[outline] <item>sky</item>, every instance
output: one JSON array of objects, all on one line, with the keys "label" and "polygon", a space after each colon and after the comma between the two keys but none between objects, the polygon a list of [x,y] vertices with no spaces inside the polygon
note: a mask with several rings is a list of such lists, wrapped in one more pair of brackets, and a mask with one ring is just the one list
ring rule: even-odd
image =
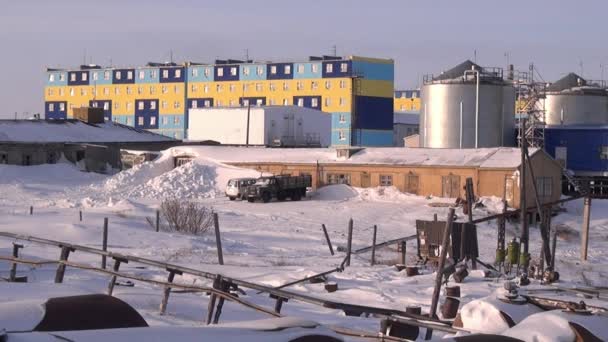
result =
[{"label": "sky", "polygon": [[417,0],[306,0],[232,0],[228,1],[182,0],[21,0],[0,0],[0,102],[2,106],[0,118],[24,117],[43,111],[43,91],[46,67],[77,67],[85,61],[103,65],[126,66],[142,65],[150,61],[182,61],[212,62],[216,58],[245,59],[246,51],[253,60],[304,60],[310,55],[333,54],[334,45],[339,56],[355,55],[395,59],[395,88],[402,89],[418,87],[423,75],[439,73],[467,59],[476,59],[479,65],[504,67],[511,62],[518,70],[526,70],[532,61],[543,80],[553,81],[571,71],[593,80],[608,77],[608,58],[606,18],[608,14],[608,0]]}]

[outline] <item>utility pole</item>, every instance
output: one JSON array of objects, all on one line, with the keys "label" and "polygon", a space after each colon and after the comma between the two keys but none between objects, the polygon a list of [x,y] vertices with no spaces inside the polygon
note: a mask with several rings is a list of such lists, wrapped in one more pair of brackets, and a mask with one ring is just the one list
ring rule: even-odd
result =
[{"label": "utility pole", "polygon": [[523,261],[522,269],[523,273],[527,275],[529,261],[528,257],[529,247],[529,238],[527,209],[526,196],[526,161],[525,159],[527,146],[526,133],[526,120],[524,117],[520,122],[521,133],[520,134],[521,156],[521,162],[520,166],[521,170],[520,177],[520,209],[521,231],[521,235],[520,239],[522,246],[522,250],[520,258],[520,262]]}]

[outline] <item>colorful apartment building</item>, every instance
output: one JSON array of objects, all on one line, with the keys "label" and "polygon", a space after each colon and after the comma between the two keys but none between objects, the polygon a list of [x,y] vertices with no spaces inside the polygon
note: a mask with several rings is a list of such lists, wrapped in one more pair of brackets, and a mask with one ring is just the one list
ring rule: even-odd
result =
[{"label": "colorful apartment building", "polygon": [[74,107],[91,106],[105,108],[106,119],[145,129],[183,140],[188,126],[188,109],[206,107],[270,106],[294,105],[317,109],[332,115],[332,146],[392,146],[394,66],[393,60],[351,56],[347,57],[311,57],[305,62],[260,62],[229,60],[216,60],[214,64],[184,63],[184,65],[151,63],[144,67],[126,68],[104,68],[97,66],[83,66],[75,70],[48,69],[45,93],[45,118],[72,118]]},{"label": "colorful apartment building", "polygon": [[394,90],[394,112],[420,112],[421,107],[421,103],[420,90]]}]

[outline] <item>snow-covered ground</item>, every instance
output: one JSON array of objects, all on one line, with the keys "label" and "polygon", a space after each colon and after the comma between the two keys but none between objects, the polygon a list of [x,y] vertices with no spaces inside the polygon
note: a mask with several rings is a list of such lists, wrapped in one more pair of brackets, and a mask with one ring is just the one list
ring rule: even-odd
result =
[{"label": "snow-covered ground", "polygon": [[[301,202],[272,202],[267,204],[229,201],[222,193],[229,178],[258,176],[259,172],[235,168],[204,156],[173,170],[172,152],[166,152],[157,160],[111,176],[80,172],[71,163],[24,167],[0,165],[0,230],[71,242],[99,248],[101,244],[103,217],[109,217],[109,250],[169,262],[263,284],[274,286],[337,267],[345,256],[342,251],[331,257],[320,224],[326,225],[334,247],[345,246],[348,220],[354,219],[353,249],[370,246],[374,224],[378,227],[378,242],[415,234],[415,219],[446,218],[448,207],[428,204],[454,202],[443,198],[427,198],[401,193],[393,188],[354,189],[346,186],[324,187]],[[300,283],[288,289],[302,293],[343,302],[404,310],[407,305],[419,305],[427,312],[430,305],[434,275],[430,269],[415,277],[407,277],[392,266],[399,258],[395,245],[377,252],[378,265],[370,267],[370,253],[353,256],[352,265],[343,272],[330,274],[329,279],[338,283],[339,291],[328,294],[321,284]],[[608,286],[608,201],[593,200],[588,262],[579,262],[582,201],[569,202],[552,222],[561,232],[557,247],[557,267],[561,277],[560,286]],[[193,198],[213,208],[219,214],[225,265],[218,266],[214,235],[193,236],[164,232],[156,233],[146,218],[153,218],[162,198]],[[28,284],[3,283],[0,287],[0,302],[105,291],[108,278],[91,272],[68,269],[64,285],[52,284],[56,266],[20,267],[18,272],[31,278]],[[169,300],[168,313],[162,317],[158,313],[161,288],[135,281],[135,287],[116,287],[115,294],[136,308],[151,325],[200,325],[206,310],[208,297],[201,294],[173,294]],[[341,311],[291,301],[283,305],[283,314],[330,324],[372,331],[378,331],[379,319],[347,316]],[[504,280],[487,280],[480,271],[474,271],[461,285],[462,301],[466,303],[492,294],[502,287]],[[478,225],[480,259],[490,263],[494,260],[496,245],[496,222]],[[268,318],[262,314],[232,303],[224,305],[221,322]],[[21,256],[31,259],[58,259],[60,249],[26,243]],[[167,273],[157,269],[127,263],[120,270],[165,281]],[[485,198],[485,206],[475,210],[474,217],[483,217],[499,209],[499,198]],[[533,262],[538,259],[540,240],[538,228],[531,227],[531,247]],[[249,290],[244,299],[272,308],[273,300]],[[99,264],[99,257],[76,252],[69,260],[84,263]],[[210,285],[206,280],[184,275],[175,280],[191,284]],[[11,239],[0,239],[0,255],[8,256],[12,250]],[[519,232],[515,223],[507,223],[507,240]],[[415,243],[408,244],[408,262],[415,262]],[[1,277],[6,277],[10,265],[0,262]],[[588,304],[606,306],[603,300],[585,299]],[[465,219],[461,209],[457,209],[458,218]],[[78,211],[83,210],[83,221],[79,222]],[[34,215],[29,215],[29,206],[34,206]]]}]

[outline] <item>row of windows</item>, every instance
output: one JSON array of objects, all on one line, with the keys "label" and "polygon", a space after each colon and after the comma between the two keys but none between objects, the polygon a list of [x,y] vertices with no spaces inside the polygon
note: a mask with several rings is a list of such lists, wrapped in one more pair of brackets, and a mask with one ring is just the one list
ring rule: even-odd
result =
[{"label": "row of windows", "polygon": [[[171,93],[178,94],[181,92],[181,88],[179,85],[175,85],[172,87],[165,85],[161,86],[161,93],[164,94]],[[86,87],[80,87],[78,92],[81,96],[85,96],[89,93]],[[138,95],[144,94],[145,90],[145,86],[138,86],[136,91]],[[55,88],[47,88],[47,96],[55,96]],[[107,87],[103,87],[103,95],[109,96],[111,92],[111,88]],[[129,95],[133,94],[133,88],[128,85],[125,89],[125,93]],[[68,90],[69,96],[75,96],[77,92],[75,88],[69,88]],[[121,95],[121,87],[114,87],[113,93],[116,95]],[[151,95],[156,93],[156,87],[152,85],[149,88],[149,94]],[[62,88],[57,89],[57,94],[60,96],[64,96],[64,89]],[[90,90],[92,95],[97,95],[97,89],[92,86]]]},{"label": "row of windows", "polygon": [[[192,100],[191,104],[192,108],[212,107],[210,100]],[[268,105],[272,106],[277,105],[282,105],[286,106],[291,105],[291,100],[287,98],[283,98],[280,102],[273,98],[268,100]],[[232,99],[225,103],[220,100],[216,100],[216,107],[228,106],[231,107],[239,106],[241,105],[236,99]],[[243,99],[243,106],[254,105],[261,106],[264,104],[262,99],[256,99],[256,103],[250,103],[249,99]],[[312,97],[311,100],[311,107],[316,108],[320,107],[319,99]],[[331,97],[326,97],[324,100],[324,104],[326,107],[332,105],[333,101]],[[304,108],[304,98],[300,98],[293,104]],[[338,106],[346,106],[346,100],[343,96],[338,99]]]},{"label": "row of windows", "polygon": [[[146,118],[142,116],[138,116],[137,119],[137,123],[139,126],[143,126],[146,124],[145,119]],[[156,116],[153,116],[149,117],[149,125],[151,126],[155,126],[157,122],[157,118]],[[160,119],[163,125],[165,125],[169,124],[169,118],[165,116],[161,116]],[[172,122],[173,120],[173,124],[178,125],[180,124],[181,120],[182,119],[178,116],[174,116]],[[133,123],[133,118],[131,117],[126,117],[125,121],[127,125],[132,125]],[[117,116],[114,116],[113,120],[114,122],[118,122],[119,121]]]},{"label": "row of windows", "polygon": [[[239,91],[246,92],[253,88],[258,92],[264,92],[264,84],[260,82],[256,83],[245,83],[237,90],[237,84],[228,84],[227,87],[230,93]],[[312,81],[310,84],[310,90],[315,90],[319,89],[319,81]],[[278,90],[276,82],[269,82],[268,87],[269,91],[274,91]],[[225,84],[216,84],[215,87],[217,93],[223,92],[225,88]],[[296,84],[296,90],[305,90],[304,82],[298,81]],[[283,82],[281,86],[282,90],[287,91],[291,88],[289,82]],[[344,89],[348,86],[345,80],[339,80],[339,88]],[[332,89],[332,82],[328,79],[324,84],[325,89]],[[196,84],[191,84],[191,92],[197,92],[200,86]],[[202,91],[207,94],[210,90],[210,86],[206,84],[202,86]],[[249,86],[253,85],[253,87]]]},{"label": "row of windows", "polygon": [[[99,80],[101,76],[105,81],[111,80],[112,76],[112,71],[96,71],[92,73],[92,80],[95,81]],[[134,72],[130,70],[125,72],[124,78],[128,80],[133,80],[134,76]],[[146,70],[138,70],[138,77],[141,81],[146,78]],[[157,70],[152,69],[147,71],[150,78],[155,79],[157,76]],[[123,78],[123,71],[115,71],[114,75],[115,79],[120,80]],[[181,69],[175,69],[174,75],[173,75],[175,79],[181,79]],[[84,72],[80,73],[81,77],[81,81],[88,81],[88,72]],[[70,73],[70,81],[74,82],[78,81],[77,77],[77,73]],[[168,69],[162,71],[162,77],[166,79],[170,78],[169,71]],[[56,78],[56,74],[50,72],[49,77],[49,82],[55,82]],[[65,73],[58,73],[58,81],[65,81]]]}]

